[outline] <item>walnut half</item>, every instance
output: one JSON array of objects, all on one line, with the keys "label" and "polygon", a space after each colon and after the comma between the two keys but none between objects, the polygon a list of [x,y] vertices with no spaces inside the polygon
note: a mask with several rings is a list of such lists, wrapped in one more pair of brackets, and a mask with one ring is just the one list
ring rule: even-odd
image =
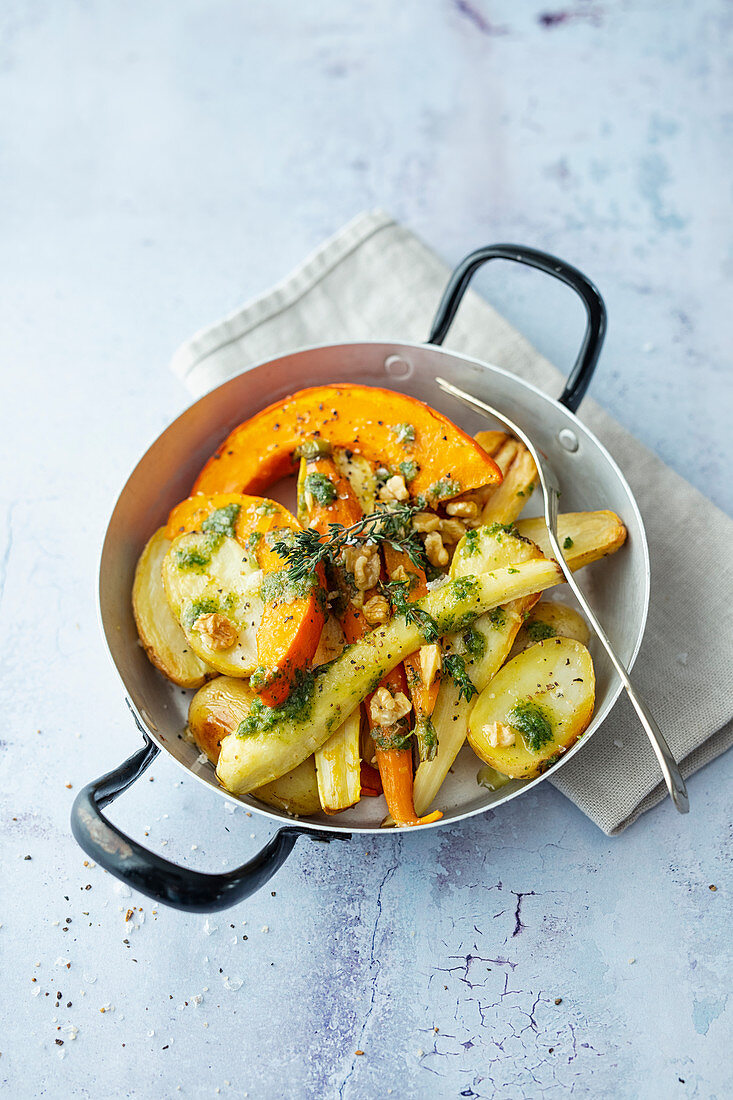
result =
[{"label": "walnut half", "polygon": [[192,627],[206,637],[212,649],[217,650],[225,650],[231,648],[236,642],[238,635],[237,629],[227,617],[219,613],[211,613],[197,617]]}]

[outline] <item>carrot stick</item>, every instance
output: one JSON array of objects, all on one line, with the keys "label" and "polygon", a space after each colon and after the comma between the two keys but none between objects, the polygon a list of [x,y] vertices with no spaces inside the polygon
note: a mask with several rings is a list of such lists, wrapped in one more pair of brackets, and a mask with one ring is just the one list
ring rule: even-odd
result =
[{"label": "carrot stick", "polygon": [[[391,727],[383,728],[371,717],[371,696],[365,700],[367,717],[376,743],[376,759],[386,800],[391,816],[397,826],[412,826],[436,820],[442,815],[438,811],[419,819],[414,810],[413,791],[412,751],[410,747],[401,747],[407,732],[406,718],[401,719]],[[337,468],[330,455],[321,453],[307,459],[307,471],[327,479],[333,487],[334,493],[328,490],[321,493],[321,502],[313,499],[308,502],[308,525],[325,534],[330,523],[340,523],[347,526],[357,521],[363,513],[360,505],[348,481]],[[340,617],[341,624],[348,642],[354,642],[368,633],[370,627],[361,610],[348,599]],[[384,686],[394,695],[407,692],[407,682],[404,669],[401,665],[384,677],[375,692]],[[373,589],[364,593],[365,602],[377,592]],[[399,746],[392,747],[387,743],[393,739]]]}]

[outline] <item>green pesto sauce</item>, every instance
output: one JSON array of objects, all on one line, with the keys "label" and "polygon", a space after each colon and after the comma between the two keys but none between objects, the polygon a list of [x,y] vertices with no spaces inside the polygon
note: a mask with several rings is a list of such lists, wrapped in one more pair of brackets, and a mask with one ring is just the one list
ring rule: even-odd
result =
[{"label": "green pesto sauce", "polygon": [[456,600],[464,600],[469,598],[477,592],[477,583],[473,576],[455,579],[452,583],[453,593]]},{"label": "green pesto sauce", "polygon": [[412,424],[406,422],[391,426],[391,430],[395,435],[398,443],[404,445],[410,445],[414,443],[416,435],[415,428]]},{"label": "green pesto sauce", "polygon": [[400,463],[398,468],[406,483],[408,483],[416,477],[419,471],[419,465],[414,460],[410,459]]},{"label": "green pesto sauce", "polygon": [[530,699],[518,701],[508,716],[509,723],[521,734],[528,750],[537,753],[547,744],[552,741],[554,736],[551,722],[545,710]]},{"label": "green pesto sauce", "polygon": [[337,497],[337,491],[335,487],[328,477],[324,474],[317,472],[307,474],[304,481],[304,491],[310,494],[317,503],[322,506],[326,506],[332,503]]},{"label": "green pesto sauce", "polygon": [[466,532],[464,544],[462,548],[462,554],[465,556],[472,556],[478,553],[480,549],[479,542],[479,533],[478,529],[472,529]]},{"label": "green pesto sauce", "polygon": [[563,542],[563,549],[568,549],[572,548],[574,544],[573,539],[568,535]]},{"label": "green pesto sauce", "polygon": [[318,438],[306,440],[297,447],[294,453],[294,457],[308,459],[331,454],[333,449],[328,441]]},{"label": "green pesto sauce", "polygon": [[245,545],[246,549],[251,553],[255,551],[263,536],[261,531],[252,531],[247,538]]},{"label": "green pesto sauce", "polygon": [[316,672],[309,671],[300,673],[286,701],[277,707],[270,707],[263,703],[259,698],[255,699],[246,718],[240,723],[235,734],[242,738],[270,732],[283,722],[294,721],[305,723],[310,715],[315,694]]},{"label": "green pesto sauce", "polygon": [[214,597],[202,597],[193,601],[185,609],[182,615],[182,623],[185,629],[191,629],[198,618],[204,615],[224,612],[229,613],[233,611],[236,600],[233,593],[229,593],[222,601]]},{"label": "green pesto sauce", "polygon": [[502,534],[514,535],[515,537],[518,533],[516,527],[512,524],[503,524],[496,522],[489,525],[484,529],[487,535],[495,538],[498,543],[502,541]]},{"label": "green pesto sauce", "polygon": [[506,614],[503,608],[497,607],[488,612],[488,616],[492,626],[496,629],[502,629],[506,624]]},{"label": "green pesto sauce", "polygon": [[214,548],[205,544],[201,547],[190,547],[183,550],[179,549],[174,552],[175,561],[179,570],[195,572],[200,574],[204,572],[211,559],[211,554]]},{"label": "green pesto sauce", "polygon": [[528,621],[525,625],[525,630],[529,638],[534,642],[538,642],[556,636],[556,630],[549,624],[540,620]]},{"label": "green pesto sauce", "polygon": [[450,477],[439,479],[428,488],[428,497],[438,500],[448,499],[457,495],[461,492],[461,483],[457,479]]},{"label": "green pesto sauce", "polygon": [[236,503],[232,503],[213,511],[202,524],[202,530],[207,533],[219,536],[235,537],[235,527],[240,511],[240,505]]},{"label": "green pesto sauce", "polygon": [[254,508],[255,512],[260,515],[273,515],[277,510],[277,505],[272,501],[268,500],[264,500]]},{"label": "green pesto sauce", "polygon": [[259,592],[260,598],[266,603],[277,604],[293,602],[298,599],[307,598],[320,583],[317,576],[314,572],[294,581],[290,575],[290,571],[286,568],[266,575],[263,579]]},{"label": "green pesto sauce", "polygon": [[469,627],[462,635],[462,640],[467,652],[474,660],[482,657],[486,650],[486,639],[482,633],[473,627]]}]

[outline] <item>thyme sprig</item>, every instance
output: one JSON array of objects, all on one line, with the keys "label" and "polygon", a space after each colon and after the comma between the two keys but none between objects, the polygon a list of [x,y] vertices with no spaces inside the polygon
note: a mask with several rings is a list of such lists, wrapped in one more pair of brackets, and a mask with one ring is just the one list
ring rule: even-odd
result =
[{"label": "thyme sprig", "polygon": [[328,562],[334,565],[343,549],[364,542],[385,542],[398,551],[405,553],[414,565],[424,569],[427,563],[422,542],[412,527],[412,518],[420,510],[416,505],[399,504],[363,515],[360,520],[348,526],[338,523],[330,523],[325,537],[315,530],[309,528],[294,532],[288,539],[275,542],[272,549],[285,560],[292,580],[297,581],[311,575],[320,564]]},{"label": "thyme sprig", "polygon": [[458,691],[458,699],[464,698],[468,702],[478,691],[467,672],[464,657],[458,654],[450,654],[443,657],[443,665],[446,672],[451,676]]},{"label": "thyme sprig", "polygon": [[382,586],[382,590],[391,603],[395,613],[403,615],[407,623],[411,624],[417,627],[427,643],[433,643],[438,641],[440,637],[440,631],[437,623],[433,616],[426,611],[409,602],[407,597],[410,590],[409,581],[392,581]]}]

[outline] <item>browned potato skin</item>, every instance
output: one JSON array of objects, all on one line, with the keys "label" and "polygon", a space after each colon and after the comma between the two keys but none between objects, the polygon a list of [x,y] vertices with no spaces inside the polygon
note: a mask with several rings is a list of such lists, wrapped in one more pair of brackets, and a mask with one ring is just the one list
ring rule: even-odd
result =
[{"label": "browned potato skin", "polygon": [[[626,541],[627,531],[619,516],[607,509],[593,512],[563,513],[558,518],[558,538],[561,548],[568,537],[572,540],[572,546],[567,549],[564,555],[571,569],[576,570],[617,551]],[[520,534],[532,540],[549,559],[554,557],[544,519],[538,517],[518,521],[516,527]]]},{"label": "browned potato skin", "polygon": [[[222,738],[235,731],[238,719],[233,716],[241,713],[242,704],[250,701],[254,696],[248,684],[243,680],[222,676],[201,688],[191,702],[189,713],[189,728],[196,743],[215,766],[218,760]],[[310,757],[292,771],[252,792],[254,797],[269,805],[295,815],[310,815],[320,811],[320,804],[314,758]]]}]

